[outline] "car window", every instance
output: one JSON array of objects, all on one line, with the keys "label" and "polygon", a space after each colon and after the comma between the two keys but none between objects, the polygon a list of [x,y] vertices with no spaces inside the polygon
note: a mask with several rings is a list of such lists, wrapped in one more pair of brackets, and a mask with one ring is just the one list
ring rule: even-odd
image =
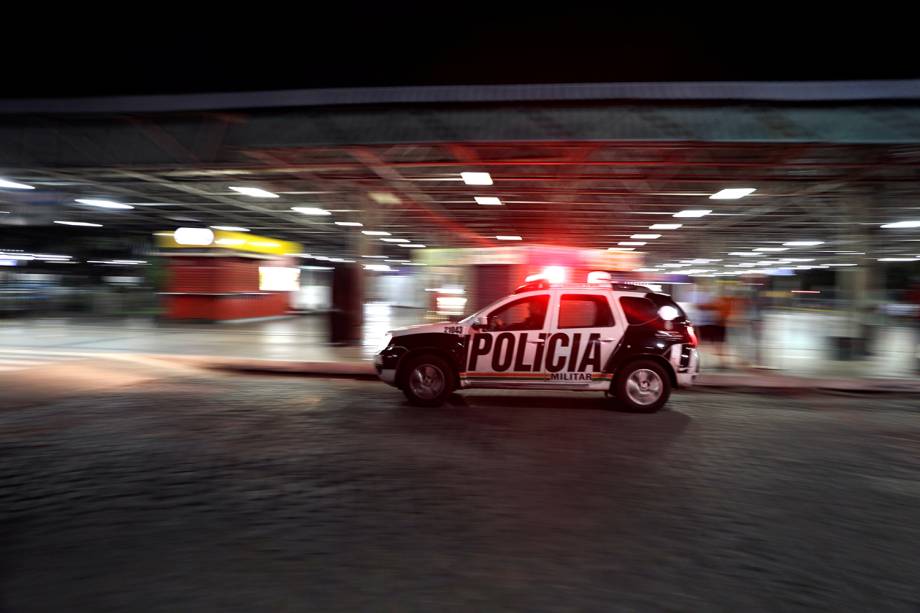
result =
[{"label": "car window", "polygon": [[558,328],[578,328],[609,327],[613,325],[613,317],[606,297],[599,295],[571,294],[561,296],[558,320]]},{"label": "car window", "polygon": [[648,323],[654,321],[658,318],[658,307],[651,301],[643,297],[624,297],[620,297],[620,303],[623,309],[629,324],[634,325],[639,325]]},{"label": "car window", "polygon": [[539,330],[543,328],[549,297],[546,293],[542,295],[528,296],[511,302],[497,308],[488,314],[489,331]]}]

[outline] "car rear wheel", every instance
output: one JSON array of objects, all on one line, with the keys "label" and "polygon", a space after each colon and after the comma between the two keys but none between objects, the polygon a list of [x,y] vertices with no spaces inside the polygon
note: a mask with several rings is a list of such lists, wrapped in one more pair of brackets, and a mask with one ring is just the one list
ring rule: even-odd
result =
[{"label": "car rear wheel", "polygon": [[408,401],[413,405],[433,407],[442,405],[453,391],[454,387],[454,377],[453,370],[447,362],[438,356],[427,354],[410,359],[403,372],[401,387]]},{"label": "car rear wheel", "polygon": [[668,401],[671,391],[671,384],[668,375],[660,365],[650,360],[637,360],[626,365],[620,370],[614,383],[614,395],[620,406],[629,411],[648,413],[656,412]]}]

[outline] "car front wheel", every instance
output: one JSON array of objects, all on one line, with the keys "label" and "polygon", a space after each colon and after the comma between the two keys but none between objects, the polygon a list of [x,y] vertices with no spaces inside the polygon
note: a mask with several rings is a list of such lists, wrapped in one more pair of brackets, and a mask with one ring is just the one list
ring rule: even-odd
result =
[{"label": "car front wheel", "polygon": [[628,364],[621,369],[614,383],[614,395],[617,401],[624,409],[636,412],[650,413],[658,411],[668,401],[671,391],[670,378],[660,365],[650,360],[639,360]]}]

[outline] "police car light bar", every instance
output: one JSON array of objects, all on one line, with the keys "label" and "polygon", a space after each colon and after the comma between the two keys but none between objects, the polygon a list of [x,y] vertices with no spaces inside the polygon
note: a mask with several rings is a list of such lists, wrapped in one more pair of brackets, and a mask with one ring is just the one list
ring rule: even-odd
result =
[{"label": "police car light bar", "polygon": [[607,284],[612,282],[612,278],[609,272],[603,271],[593,271],[588,273],[587,278],[587,283],[592,284],[603,283]]}]

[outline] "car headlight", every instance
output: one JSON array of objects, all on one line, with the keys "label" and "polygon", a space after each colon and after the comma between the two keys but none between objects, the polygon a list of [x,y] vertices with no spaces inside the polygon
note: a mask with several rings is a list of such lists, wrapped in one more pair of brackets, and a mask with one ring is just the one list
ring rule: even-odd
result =
[{"label": "car headlight", "polygon": [[376,352],[378,353],[382,351],[388,347],[392,339],[392,335],[388,333],[381,339],[376,348]]}]

